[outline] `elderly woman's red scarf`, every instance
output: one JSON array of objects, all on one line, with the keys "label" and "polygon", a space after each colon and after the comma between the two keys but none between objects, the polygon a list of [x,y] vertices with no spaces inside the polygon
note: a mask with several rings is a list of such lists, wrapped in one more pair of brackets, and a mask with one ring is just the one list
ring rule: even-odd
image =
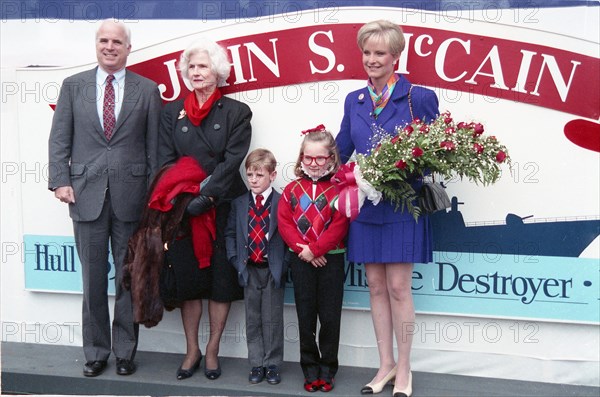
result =
[{"label": "elderly woman's red scarf", "polygon": [[194,126],[199,126],[202,120],[207,116],[211,109],[214,103],[220,99],[222,95],[218,87],[213,91],[213,92],[207,99],[201,107],[199,104],[195,91],[192,91],[186,98],[184,102],[184,107],[186,114]]},{"label": "elderly woman's red scarf", "polygon": [[[164,173],[156,185],[151,195],[148,206],[153,209],[164,212],[170,211],[173,207],[174,200],[180,193],[185,193],[200,194],[200,184],[207,176],[196,160],[188,156],[184,156],[179,159],[171,168]],[[213,242],[216,237],[215,209],[211,208],[209,211],[197,216],[193,216],[189,219],[194,252],[200,269],[210,266],[210,261],[213,250]]]}]

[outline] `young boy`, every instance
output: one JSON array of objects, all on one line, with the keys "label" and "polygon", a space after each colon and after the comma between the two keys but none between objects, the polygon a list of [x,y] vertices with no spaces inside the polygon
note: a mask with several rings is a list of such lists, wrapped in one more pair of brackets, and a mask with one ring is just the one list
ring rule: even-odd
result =
[{"label": "young boy", "polygon": [[250,189],[248,193],[236,198],[232,203],[227,227],[225,232],[227,255],[230,262],[237,270],[240,285],[244,287],[244,298],[246,314],[246,333],[249,363],[252,367],[249,377],[250,383],[258,383],[265,379],[271,384],[278,384],[281,380],[279,368],[283,360],[283,305],[286,268],[284,257],[287,250],[278,230],[277,221],[277,208],[280,195],[270,186],[277,176],[275,156],[267,149],[256,149],[249,154],[245,162],[246,174]]}]

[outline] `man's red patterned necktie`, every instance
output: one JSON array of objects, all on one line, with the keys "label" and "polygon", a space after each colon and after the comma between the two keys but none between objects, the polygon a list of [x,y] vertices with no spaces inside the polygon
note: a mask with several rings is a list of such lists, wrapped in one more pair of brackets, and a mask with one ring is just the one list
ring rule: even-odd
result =
[{"label": "man's red patterned necktie", "polygon": [[103,117],[104,131],[106,139],[109,140],[111,139],[116,122],[115,111],[115,93],[114,88],[112,83],[114,79],[114,75],[108,75],[106,79],[104,100],[103,107]]}]

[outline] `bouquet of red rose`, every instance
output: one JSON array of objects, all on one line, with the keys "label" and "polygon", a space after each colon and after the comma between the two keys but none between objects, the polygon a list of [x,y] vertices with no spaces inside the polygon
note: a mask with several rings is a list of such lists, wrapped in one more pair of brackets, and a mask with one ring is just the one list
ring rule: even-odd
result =
[{"label": "bouquet of red rose", "polygon": [[501,177],[501,163],[508,163],[510,168],[510,159],[507,149],[493,136],[485,136],[483,124],[472,122],[455,122],[449,112],[444,112],[429,124],[417,119],[403,127],[397,126],[393,136],[376,126],[374,135],[377,143],[368,155],[357,155],[355,162],[342,166],[334,178],[341,188],[338,206],[349,218],[354,219],[366,197],[376,205],[382,197],[396,204],[396,208],[406,209],[417,219],[421,212],[420,208],[416,205],[418,194],[411,185],[410,180],[431,173],[435,173],[447,178],[455,176],[486,185],[496,182]]}]

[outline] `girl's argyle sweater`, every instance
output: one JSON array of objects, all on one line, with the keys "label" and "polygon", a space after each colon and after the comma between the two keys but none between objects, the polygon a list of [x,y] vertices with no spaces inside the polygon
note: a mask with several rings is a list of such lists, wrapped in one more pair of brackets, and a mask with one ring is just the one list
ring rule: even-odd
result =
[{"label": "girl's argyle sweater", "polygon": [[301,177],[288,184],[283,191],[278,210],[278,225],[281,236],[291,250],[299,254],[302,250],[296,243],[307,244],[316,258],[328,253],[339,253],[345,251],[344,241],[348,228],[348,219],[335,208],[334,204],[338,196],[337,188],[330,182],[331,174],[315,182],[305,177]]}]

